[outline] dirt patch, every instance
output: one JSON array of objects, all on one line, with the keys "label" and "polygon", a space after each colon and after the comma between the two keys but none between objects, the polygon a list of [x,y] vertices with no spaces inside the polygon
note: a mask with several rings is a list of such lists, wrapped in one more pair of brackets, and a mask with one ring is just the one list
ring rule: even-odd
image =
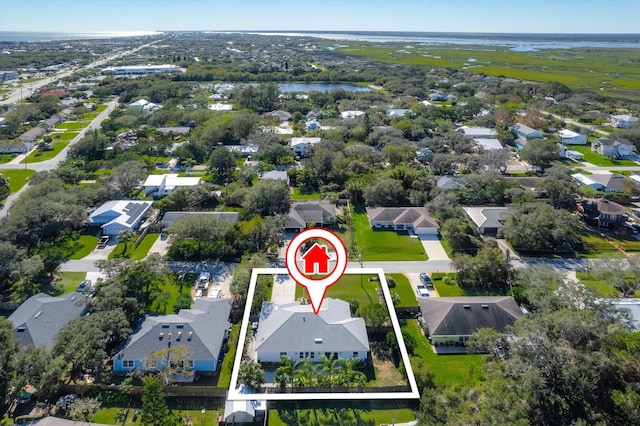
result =
[{"label": "dirt patch", "polygon": [[406,380],[391,360],[383,361],[374,357],[373,360],[376,378],[374,381],[370,382],[370,385],[375,386],[389,386],[408,385]]}]

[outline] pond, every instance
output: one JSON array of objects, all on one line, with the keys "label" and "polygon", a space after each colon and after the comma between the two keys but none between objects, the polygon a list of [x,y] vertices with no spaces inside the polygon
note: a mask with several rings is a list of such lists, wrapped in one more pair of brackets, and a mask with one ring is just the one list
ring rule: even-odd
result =
[{"label": "pond", "polygon": [[329,83],[283,83],[279,85],[281,92],[285,93],[290,92],[308,92],[313,91],[324,92],[328,92],[335,89],[341,89],[350,92],[366,92],[371,91],[370,87],[355,85],[354,84],[340,83],[335,84]]}]

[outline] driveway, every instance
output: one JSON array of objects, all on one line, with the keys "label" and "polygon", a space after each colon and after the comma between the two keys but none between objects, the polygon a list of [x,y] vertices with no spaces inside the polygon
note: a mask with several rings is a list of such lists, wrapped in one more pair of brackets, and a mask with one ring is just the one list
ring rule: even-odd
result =
[{"label": "driveway", "polygon": [[274,275],[274,281],[271,300],[273,302],[277,302],[284,303],[291,302],[295,301],[295,294],[297,283],[288,275],[281,274],[283,275]]},{"label": "driveway", "polygon": [[436,235],[419,235],[418,237],[422,244],[426,253],[427,253],[429,260],[440,261],[446,261],[450,260],[440,241]]},{"label": "driveway", "polygon": [[[419,285],[423,285],[419,277],[421,273],[405,273],[404,275],[408,278],[411,285],[412,289],[417,296],[417,286]],[[429,297],[441,297],[435,288],[435,287],[431,288],[427,288],[427,291],[429,295]]]},{"label": "driveway", "polygon": [[112,237],[106,246],[96,246],[92,252],[80,260],[93,260],[91,261],[100,260],[106,260],[113,250],[114,250],[118,243],[116,238]]},{"label": "driveway", "polygon": [[155,241],[149,250],[148,255],[153,253],[157,253],[161,256],[166,255],[170,246],[169,239],[161,234]]}]

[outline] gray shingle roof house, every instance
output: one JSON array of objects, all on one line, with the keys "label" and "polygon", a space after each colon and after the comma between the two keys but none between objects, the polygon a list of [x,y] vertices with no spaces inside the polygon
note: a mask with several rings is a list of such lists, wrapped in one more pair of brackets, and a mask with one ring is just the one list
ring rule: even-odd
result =
[{"label": "gray shingle roof house", "polygon": [[324,226],[328,223],[329,219],[336,216],[336,206],[328,200],[316,201],[296,202],[291,205],[288,216],[290,216],[284,229],[293,230],[299,232],[305,229],[310,224],[314,224],[314,226]]},{"label": "gray shingle roof house", "polygon": [[384,208],[367,208],[367,214],[371,227],[375,229],[379,229],[390,228],[396,230],[403,230],[410,231],[419,235],[433,235],[437,234],[439,227],[435,220],[431,216],[426,208],[416,207],[388,207]]},{"label": "gray shingle roof house", "polygon": [[458,297],[418,298],[426,330],[433,345],[446,342],[465,342],[474,333],[482,328],[492,328],[498,331],[504,331],[506,327],[514,324],[523,314],[513,298],[509,296],[482,296],[478,297]]},{"label": "gray shingle roof house", "polygon": [[136,229],[152,205],[152,201],[116,200],[106,202],[102,205],[91,214],[89,219],[92,224],[100,226],[104,235],[116,236],[123,231]]},{"label": "gray shingle roof house", "polygon": [[367,360],[370,347],[366,328],[363,318],[351,318],[350,308],[348,303],[339,299],[325,298],[318,315],[313,314],[312,305],[302,305],[297,302],[285,303],[264,302],[262,308],[257,332],[255,340],[255,347],[258,362],[280,362],[280,356],[285,355],[291,357],[294,361],[308,358],[313,362],[321,362],[320,358],[323,354],[331,357],[332,353],[337,359],[350,359],[355,357],[363,361]]},{"label": "gray shingle roof house", "polygon": [[269,112],[265,114],[267,117],[271,118],[275,118],[285,122],[290,120],[291,119],[291,115],[289,112],[281,110],[274,110],[276,111]]},{"label": "gray shingle roof house", "polygon": [[222,221],[233,223],[239,222],[240,218],[240,212],[182,212],[170,211],[172,212],[167,212],[163,215],[162,222],[163,229],[168,228],[174,221],[182,219],[186,217],[195,216],[201,216],[214,217]]},{"label": "gray shingle roof house", "polygon": [[476,226],[481,234],[486,235],[495,235],[503,226],[503,221],[502,214],[508,209],[505,207],[463,207],[464,210]]},{"label": "gray shingle roof house", "polygon": [[628,178],[624,176],[619,174],[605,173],[602,174],[596,173],[588,176],[590,178],[603,185],[604,188],[602,190],[605,192],[624,192],[626,185],[635,185],[635,182]]},{"label": "gray shingle roof house", "polygon": [[85,314],[87,310],[86,298],[77,292],[60,297],[55,297],[42,293],[32,296],[19,306],[8,318],[14,325],[13,332],[14,339],[18,340],[22,346],[32,344],[36,346],[44,345],[49,349],[53,347],[55,336],[62,327],[72,320]]},{"label": "gray shingle roof house", "polygon": [[[231,299],[206,298],[196,299],[192,309],[181,309],[178,314],[157,316],[147,315],[137,329],[113,359],[114,372],[128,372],[133,370],[154,371],[165,368],[166,364],[148,362],[150,353],[181,346],[187,346],[187,358],[182,360],[172,360],[183,363],[182,367],[188,371],[213,373],[217,369],[224,341],[228,336],[228,331],[230,324],[228,320],[231,310]],[[193,380],[193,375],[178,378],[187,381]]]},{"label": "gray shingle roof house", "polygon": [[444,190],[456,190],[463,189],[464,185],[458,180],[454,178],[447,176],[441,176],[437,179],[436,184],[437,188]]},{"label": "gray shingle roof house", "polygon": [[528,126],[521,123],[518,123],[513,126],[513,130],[514,130],[518,137],[524,138],[526,140],[539,139],[545,137],[542,133]]}]

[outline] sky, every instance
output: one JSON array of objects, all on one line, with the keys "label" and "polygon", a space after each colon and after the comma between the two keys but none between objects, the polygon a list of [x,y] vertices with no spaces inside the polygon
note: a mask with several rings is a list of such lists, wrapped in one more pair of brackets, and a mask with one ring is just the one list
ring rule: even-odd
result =
[{"label": "sky", "polygon": [[519,33],[640,33],[640,0],[367,0],[0,0],[0,31],[88,32],[165,30],[260,31],[309,30],[344,31],[494,32]]}]

